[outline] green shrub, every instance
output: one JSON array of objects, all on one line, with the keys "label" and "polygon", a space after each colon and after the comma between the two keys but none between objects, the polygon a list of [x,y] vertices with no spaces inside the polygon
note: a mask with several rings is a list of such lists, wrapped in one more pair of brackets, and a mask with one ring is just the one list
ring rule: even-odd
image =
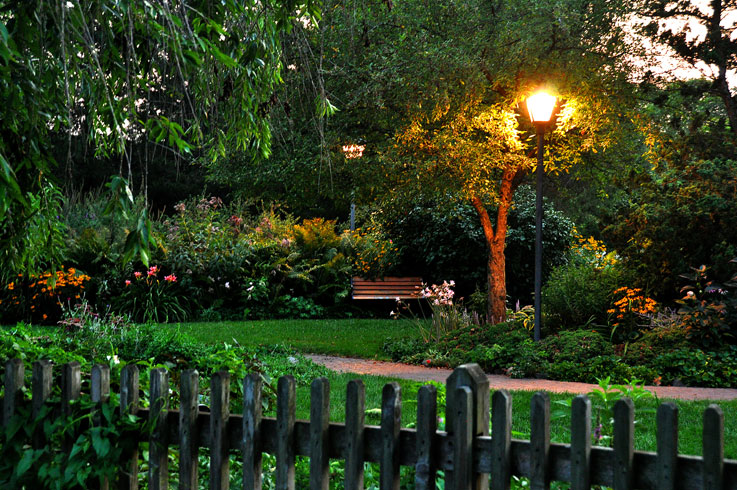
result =
[{"label": "green shrub", "polygon": [[612,292],[627,283],[627,274],[621,266],[615,265],[600,268],[593,264],[572,262],[555,268],[542,290],[542,303],[547,327],[554,330],[561,329],[570,329],[585,325],[607,323],[607,311],[610,306],[612,298]]},{"label": "green shrub", "polygon": [[549,336],[545,338],[541,341],[540,347],[547,355],[547,359],[551,362],[555,363],[571,361],[572,362],[581,362],[601,356],[607,356],[614,355],[614,351],[612,345],[599,332],[584,330],[575,330],[573,331],[562,331],[555,335]]},{"label": "green shrub", "polygon": [[737,386],[737,347],[731,345],[727,350],[716,352],[706,352],[700,349],[688,348],[662,354],[656,357],[653,362],[653,367],[662,377],[663,382],[668,384],[678,381],[688,386],[727,387]]},{"label": "green shrub", "polygon": [[680,321],[680,317],[671,311],[665,311],[651,318],[651,325],[649,330],[645,330],[640,338],[636,341],[628,344],[622,354],[626,362],[632,366],[643,365],[650,365],[658,355],[679,349],[688,348],[690,344],[687,338],[687,334]]},{"label": "green shrub", "polygon": [[400,362],[419,352],[423,352],[426,347],[425,342],[419,339],[405,338],[396,339],[388,338],[384,342],[382,349],[393,361]]}]

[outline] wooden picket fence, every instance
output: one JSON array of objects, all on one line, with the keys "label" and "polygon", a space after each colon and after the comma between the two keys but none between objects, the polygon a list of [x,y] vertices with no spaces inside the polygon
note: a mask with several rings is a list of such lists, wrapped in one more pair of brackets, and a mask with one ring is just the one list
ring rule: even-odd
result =
[{"label": "wooden picket fence", "polygon": [[[380,489],[399,489],[399,466],[415,467],[415,488],[435,490],[439,470],[443,470],[445,489],[509,489],[512,475],[529,478],[531,490],[548,489],[552,480],[571,482],[572,490],[587,489],[596,484],[618,489],[737,489],[737,461],[723,459],[723,413],[717,405],[709,406],[704,413],[703,457],[677,454],[677,407],[667,402],[657,410],[657,453],[634,451],[634,409],[630,399],[619,400],[615,407],[613,448],[591,446],[591,404],[586,396],[577,396],[572,403],[571,444],[550,443],[550,405],[548,396],[541,392],[532,397],[530,440],[512,440],[511,397],[505,390],[496,391],[490,401],[488,379],[476,364],[459,366],[447,380],[446,432],[437,430],[436,390],[429,384],[418,392],[416,429],[401,428],[401,392],[396,382],[383,388],[380,427],[364,424],[365,392],[361,380],[348,382],[344,423],[329,423],[329,383],[324,377],[313,380],[311,387],[310,421],[295,420],[295,380],[289,375],[279,379],[277,389],[277,412],[275,418],[261,416],[261,380],[258,374],[247,375],[244,381],[243,415],[230,414],[230,375],[223,371],[212,376],[210,412],[200,411],[198,401],[199,377],[194,369],[181,373],[180,410],[169,410],[168,372],[155,368],[150,375],[150,407],[139,408],[139,372],[136,365],[125,366],[121,374],[120,405],[122,413],[135,413],[154,422],[153,434],[139,434],[140,442],[149,442],[148,488],[154,489],[168,488],[167,448],[178,445],[180,489],[198,489],[197,459],[199,447],[210,448],[210,489],[228,489],[230,453],[239,452],[243,462],[243,488],[258,489],[262,486],[262,452],[276,455],[275,481],[277,489],[295,488],[295,455],[309,456],[311,490],[329,488],[329,459],[345,460],[345,489],[363,489],[364,461],[380,464]],[[2,422],[7,426],[22,399],[25,366],[19,359],[6,362]],[[38,414],[51,393],[52,365],[47,360],[32,364],[32,413]],[[81,397],[81,376],[79,363],[62,365],[61,413],[68,412],[71,401]],[[105,402],[110,396],[110,372],[108,366],[98,365],[92,369],[89,395],[92,402]],[[137,489],[139,457],[135,452],[118,475],[117,488]],[[493,427],[489,436],[489,410]]]}]

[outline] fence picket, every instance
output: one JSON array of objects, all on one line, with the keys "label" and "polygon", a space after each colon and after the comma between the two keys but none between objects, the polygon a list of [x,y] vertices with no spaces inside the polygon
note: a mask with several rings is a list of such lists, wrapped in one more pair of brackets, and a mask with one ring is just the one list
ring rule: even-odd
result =
[{"label": "fence picket", "polygon": [[[128,364],[122,370],[121,375],[120,412],[122,418],[128,414],[137,414],[139,407],[139,368],[134,364]],[[136,490],[138,486],[138,451],[137,446],[123,457],[123,461],[125,461],[119,473],[118,482],[118,488],[122,490]]]},{"label": "fence picket", "polygon": [[453,461],[452,469],[446,471],[446,489],[451,490],[471,490],[474,478],[472,449],[473,439],[472,408],[473,400],[473,392],[469,386],[461,386],[456,389],[456,394],[452,398],[454,405],[447,408],[448,412],[452,411],[454,425],[451,429]]},{"label": "fence picket", "polygon": [[657,459],[658,463],[657,472],[657,481],[656,486],[658,490],[674,490],[676,483],[676,475],[678,448],[678,408],[674,403],[670,402],[660,405],[657,410]]},{"label": "fence picket", "polygon": [[436,490],[436,471],[434,443],[434,437],[437,430],[437,391],[434,385],[424,385],[418,390],[416,433],[416,443],[417,461],[415,465],[415,490]]},{"label": "fence picket", "polygon": [[150,370],[150,392],[151,402],[149,412],[149,419],[153,425],[153,431],[151,435],[149,446],[149,489],[154,490],[166,490],[168,486],[168,454],[167,421],[169,390],[168,373],[162,368]]},{"label": "fence picket", "polygon": [[[106,365],[98,364],[93,366],[91,373],[90,390],[90,398],[94,405],[92,409],[92,423],[96,426],[101,425],[100,405],[107,402],[110,396],[110,367]],[[99,490],[107,490],[109,487],[109,480],[104,476],[99,483]]]},{"label": "fence picket", "polygon": [[79,362],[74,361],[69,363],[64,364],[62,368],[62,393],[61,404],[62,414],[66,416],[71,415],[71,402],[79,398],[81,391],[81,367]]},{"label": "fence picket", "polygon": [[323,376],[313,380],[311,386],[310,417],[310,490],[329,490],[329,441],[328,437],[329,423],[329,380]]},{"label": "fence picket", "polygon": [[382,393],[381,428],[380,485],[380,490],[398,490],[400,482],[399,475],[399,438],[401,423],[401,388],[396,382],[385,384]]},{"label": "fence picket", "polygon": [[[490,408],[489,404],[490,394],[488,377],[477,364],[463,364],[455,369],[446,381],[447,406],[454,406],[453,397],[458,387],[467,386],[472,390],[472,432],[475,436],[489,436],[489,414]],[[471,486],[475,490],[487,490],[489,485],[489,479],[488,475],[477,473],[473,477]],[[455,425],[452,412],[446,419],[446,426],[451,428]]]},{"label": "fence picket", "polygon": [[261,432],[262,410],[261,400],[262,392],[262,383],[261,376],[255,372],[246,376],[244,382],[243,442],[243,489],[248,490],[262,490],[262,479],[261,475],[262,469]]},{"label": "fence picket", "polygon": [[549,464],[550,438],[550,399],[547,393],[539,392],[533,395],[531,402],[530,421],[531,434],[530,438],[531,464],[530,486],[531,490],[546,490],[550,487]]},{"label": "fence picket", "polygon": [[708,406],[703,415],[703,435],[702,439],[703,449],[703,486],[704,490],[721,490],[723,485],[724,449],[724,418],[722,410],[719,406],[713,404]]},{"label": "fence picket", "polygon": [[293,490],[295,486],[295,460],[294,437],[296,398],[295,378],[289,375],[279,378],[277,388],[277,440],[276,463],[276,488],[280,490]]},{"label": "fence picket", "polygon": [[614,408],[614,438],[613,442],[614,450],[614,465],[613,486],[614,490],[629,490],[633,488],[634,475],[633,472],[634,450],[634,404],[630,398],[622,398],[615,403]]},{"label": "fence picket", "polygon": [[110,367],[106,365],[98,364],[93,366],[91,371],[90,392],[91,401],[96,404],[104,403],[108,401],[110,396]]},{"label": "fence picket", "polygon": [[[39,417],[46,402],[51,394],[52,372],[52,363],[48,360],[40,360],[34,362],[32,366],[32,415],[34,420]],[[43,430],[43,424],[39,424],[33,434],[33,449],[41,449],[46,443],[46,439]]]},{"label": "fence picket", "polygon": [[570,450],[571,468],[571,490],[582,490],[590,488],[591,433],[591,401],[584,395],[578,395],[573,399],[571,417],[571,446]]},{"label": "fence picket", "polygon": [[491,475],[490,481],[492,490],[508,490],[510,487],[511,473],[511,441],[512,419],[512,405],[511,396],[507,390],[497,390],[492,397],[492,426],[491,455],[492,465],[495,470]]},{"label": "fence picket", "polygon": [[229,486],[229,467],[227,425],[230,414],[229,408],[230,388],[230,374],[224,370],[214,374],[211,380],[210,447],[210,490],[227,490]]},{"label": "fence picket", "polygon": [[346,403],[345,440],[345,477],[344,484],[346,490],[356,490],[363,489],[364,467],[364,434],[365,412],[365,386],[361,380],[352,380],[347,384]]},{"label": "fence picket", "polygon": [[199,390],[199,376],[197,370],[189,369],[183,372],[180,378],[179,438],[179,489],[184,490],[194,490],[198,488],[198,437],[197,420],[199,412],[198,396]]},{"label": "fence picket", "polygon": [[[81,390],[81,367],[79,362],[73,361],[62,366],[61,391],[61,412],[62,416],[66,417],[70,416],[72,412],[71,407],[72,402],[80,398]],[[65,434],[63,438],[62,447],[63,451],[69,453],[73,446],[75,438],[74,434]]]}]

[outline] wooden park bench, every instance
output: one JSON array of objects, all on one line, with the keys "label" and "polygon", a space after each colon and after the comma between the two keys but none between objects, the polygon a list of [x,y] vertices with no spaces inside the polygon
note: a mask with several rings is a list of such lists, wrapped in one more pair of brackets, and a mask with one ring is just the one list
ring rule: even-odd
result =
[{"label": "wooden park bench", "polygon": [[356,277],[352,278],[352,298],[355,300],[375,300],[416,299],[420,298],[422,294],[423,285],[421,277],[385,277],[380,279],[372,280]]}]

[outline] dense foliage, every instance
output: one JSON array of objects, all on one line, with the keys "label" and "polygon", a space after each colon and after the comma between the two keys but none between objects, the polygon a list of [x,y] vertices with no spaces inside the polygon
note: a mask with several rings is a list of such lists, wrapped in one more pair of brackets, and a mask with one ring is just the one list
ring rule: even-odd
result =
[{"label": "dense foliage", "polygon": [[128,315],[136,322],[161,322],[194,319],[214,320],[285,317],[308,318],[351,315],[354,308],[348,302],[351,275],[379,276],[389,269],[395,259],[395,248],[380,230],[339,231],[335,222],[318,218],[299,220],[274,208],[259,211],[237,202],[227,205],[216,197],[187,200],[178,204],[176,214],[155,220],[152,232],[160,245],[151,256],[151,266],[120,263],[125,237],[116,233],[117,220],[100,215],[101,203],[89,201],[72,207],[66,217],[68,229],[66,245],[62,250],[68,268],[56,273],[56,284],[47,285],[48,271],[39,277],[20,275],[5,286],[0,294],[0,313],[5,323],[25,319],[52,324],[60,317],[63,308],[69,308],[84,297],[102,311],[108,310]]}]

